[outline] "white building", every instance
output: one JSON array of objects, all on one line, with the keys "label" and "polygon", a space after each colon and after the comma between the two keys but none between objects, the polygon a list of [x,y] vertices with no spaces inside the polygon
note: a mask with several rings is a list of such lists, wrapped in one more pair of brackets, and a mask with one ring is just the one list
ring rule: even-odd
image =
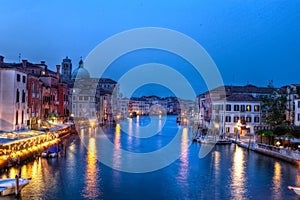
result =
[{"label": "white building", "polygon": [[226,98],[226,102],[224,101],[214,102],[212,106],[212,117],[214,121],[219,122],[216,128],[218,128],[221,135],[225,133],[227,136],[231,134],[237,134],[238,132],[242,135],[249,134],[255,134],[255,126],[261,125],[262,121],[261,101],[253,96],[246,94],[235,94]]},{"label": "white building", "polygon": [[293,84],[286,86],[282,87],[286,92],[287,101],[286,110],[286,120],[292,123],[298,120],[296,119],[298,116],[296,114],[297,105],[295,101],[299,96],[300,84]]},{"label": "white building", "polygon": [[294,125],[296,126],[300,126],[300,100],[299,98],[294,100],[295,106],[295,112]]},{"label": "white building", "polygon": [[238,129],[242,135],[247,133],[254,134],[257,127],[264,126],[263,119],[264,114],[261,108],[261,99],[271,94],[272,89],[263,87],[257,87],[253,85],[247,85],[245,86],[226,86],[217,88],[197,96],[197,101],[199,112],[199,126],[204,129],[210,128],[214,122],[214,128],[218,129],[220,135],[224,134],[229,135],[236,134]]},{"label": "white building", "polygon": [[115,115],[118,111],[118,91],[119,86],[118,83],[108,78],[94,78],[90,77],[90,73],[84,68],[84,64],[82,60],[80,60],[78,68],[76,68],[72,74],[72,80],[74,83],[71,89],[71,114],[75,120],[89,121],[90,124],[94,124],[98,123],[103,124],[109,124],[113,123]]},{"label": "white building", "polygon": [[27,128],[27,123],[28,119],[27,112],[27,88],[26,90],[27,75],[22,70],[3,63],[3,56],[0,60],[0,130],[7,131],[12,131]]}]

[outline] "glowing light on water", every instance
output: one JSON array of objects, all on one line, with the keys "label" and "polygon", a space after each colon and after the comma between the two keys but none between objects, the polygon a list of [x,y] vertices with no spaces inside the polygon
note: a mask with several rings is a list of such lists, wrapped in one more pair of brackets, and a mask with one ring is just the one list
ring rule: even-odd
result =
[{"label": "glowing light on water", "polygon": [[232,181],[231,186],[231,195],[232,195],[234,199],[245,199],[245,193],[247,192],[245,186],[246,177],[245,172],[245,162],[244,157],[243,150],[241,147],[237,147],[233,155],[233,163],[231,171],[231,177]]}]

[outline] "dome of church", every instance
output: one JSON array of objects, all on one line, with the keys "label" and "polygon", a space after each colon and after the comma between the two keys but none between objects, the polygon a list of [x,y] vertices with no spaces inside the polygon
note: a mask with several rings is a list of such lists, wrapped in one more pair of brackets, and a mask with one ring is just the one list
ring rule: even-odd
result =
[{"label": "dome of church", "polygon": [[79,65],[79,67],[74,70],[72,74],[72,79],[79,79],[86,78],[90,78],[90,74],[89,74],[88,70],[86,70],[83,66],[83,62],[84,61],[80,60]]}]

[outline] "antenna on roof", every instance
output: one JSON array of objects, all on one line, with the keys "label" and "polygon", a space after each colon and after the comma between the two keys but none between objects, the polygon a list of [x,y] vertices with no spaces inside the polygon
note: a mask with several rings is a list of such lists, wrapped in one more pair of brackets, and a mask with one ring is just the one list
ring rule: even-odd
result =
[{"label": "antenna on roof", "polygon": [[19,59],[19,64],[21,61],[21,53],[20,52],[18,57]]}]

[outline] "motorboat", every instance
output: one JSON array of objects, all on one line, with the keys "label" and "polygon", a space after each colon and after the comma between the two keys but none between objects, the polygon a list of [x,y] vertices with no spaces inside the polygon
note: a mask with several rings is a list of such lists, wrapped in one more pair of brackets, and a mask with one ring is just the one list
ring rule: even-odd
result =
[{"label": "motorboat", "polygon": [[296,194],[300,196],[300,187],[292,186],[288,186],[288,189],[293,190]]},{"label": "motorboat", "polygon": [[224,138],[218,138],[210,136],[205,136],[207,137],[200,137],[196,138],[196,141],[201,143],[204,144],[214,144],[218,145],[231,144],[232,142],[231,140]]},{"label": "motorboat", "polygon": [[[14,178],[8,178],[4,179],[0,179],[0,196],[4,196],[14,194],[16,194],[16,179]],[[19,184],[19,191],[28,184],[30,179],[23,178],[19,178],[18,182]]]},{"label": "motorboat", "polygon": [[43,152],[42,152],[41,156],[44,158],[51,158],[58,157],[58,155],[61,150],[59,146],[58,145],[55,145],[51,146]]}]

